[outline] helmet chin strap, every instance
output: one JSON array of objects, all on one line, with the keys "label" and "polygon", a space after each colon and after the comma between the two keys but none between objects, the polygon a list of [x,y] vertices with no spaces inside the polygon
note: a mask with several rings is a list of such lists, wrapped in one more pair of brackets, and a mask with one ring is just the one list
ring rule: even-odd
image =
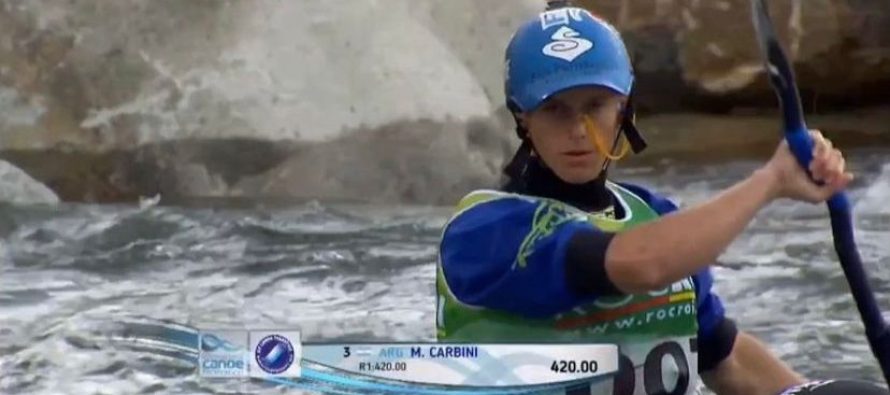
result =
[{"label": "helmet chin strap", "polygon": [[[607,155],[602,168],[603,173],[607,170],[613,159],[617,160],[623,157],[627,153],[628,145],[634,154],[638,154],[647,148],[648,144],[642,136],[635,124],[635,110],[632,102],[632,98],[629,98],[622,112],[622,118],[618,133],[613,141],[612,146],[609,152],[612,155]],[[623,134],[625,138],[624,143],[620,153],[615,157],[614,153]]]},{"label": "helmet chin strap", "polygon": [[[625,140],[623,145],[621,154],[616,156],[612,156],[606,155],[606,160],[605,160],[601,169],[601,174],[605,174],[608,170],[609,166],[612,162],[613,158],[616,161],[624,157],[627,152],[629,147],[629,143]],[[616,136],[613,142],[611,147],[610,152],[614,152],[618,145],[619,141],[621,138],[621,129]]]},{"label": "helmet chin strap", "polygon": [[626,156],[629,151],[630,147],[629,143],[625,139],[619,153],[614,154],[615,149],[620,139],[621,133],[620,127],[611,147],[612,148],[607,150],[604,143],[602,142],[599,130],[594,122],[590,117],[585,115],[583,118],[588,138],[593,144],[598,153],[603,156],[608,160],[613,160],[617,161]]},{"label": "helmet chin strap", "polygon": [[531,143],[528,137],[527,131],[522,125],[519,115],[521,112],[520,108],[512,101],[507,101],[507,107],[514,120],[515,126],[515,132],[521,143],[511,159],[503,169],[503,173],[511,180],[518,180],[524,172],[529,158],[532,152]]}]

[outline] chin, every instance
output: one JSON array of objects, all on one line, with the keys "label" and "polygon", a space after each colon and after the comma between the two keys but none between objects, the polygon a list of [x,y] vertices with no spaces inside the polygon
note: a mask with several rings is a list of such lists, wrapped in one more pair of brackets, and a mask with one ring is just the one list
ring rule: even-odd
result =
[{"label": "chin", "polygon": [[595,179],[599,176],[599,172],[595,171],[589,171],[572,169],[570,170],[562,171],[557,173],[560,179],[568,183],[573,184],[583,184],[591,181]]}]

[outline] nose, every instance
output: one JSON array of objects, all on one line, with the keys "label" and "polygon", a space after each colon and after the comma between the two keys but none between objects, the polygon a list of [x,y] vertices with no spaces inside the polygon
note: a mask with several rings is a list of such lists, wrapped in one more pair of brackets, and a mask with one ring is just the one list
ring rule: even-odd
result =
[{"label": "nose", "polygon": [[581,114],[574,114],[571,118],[569,128],[570,126],[570,133],[572,138],[578,140],[582,139],[586,139],[588,134],[587,127],[585,120],[585,115]]}]

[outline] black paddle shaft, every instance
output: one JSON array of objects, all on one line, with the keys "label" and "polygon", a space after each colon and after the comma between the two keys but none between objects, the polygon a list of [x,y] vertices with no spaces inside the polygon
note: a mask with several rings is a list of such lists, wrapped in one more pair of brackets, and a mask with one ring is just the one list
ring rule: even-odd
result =
[{"label": "black paddle shaft", "polygon": [[[845,193],[841,192],[832,197],[828,202],[835,248],[849,286],[863,322],[870,347],[880,366],[886,382],[890,384],[890,332],[876,301],[865,272],[855,242],[850,203]],[[790,148],[805,170],[812,159],[813,142],[806,127],[792,68],[778,40],[770,18],[765,0],[752,0],[752,17],[771,84],[778,97],[783,116],[785,136]]]}]

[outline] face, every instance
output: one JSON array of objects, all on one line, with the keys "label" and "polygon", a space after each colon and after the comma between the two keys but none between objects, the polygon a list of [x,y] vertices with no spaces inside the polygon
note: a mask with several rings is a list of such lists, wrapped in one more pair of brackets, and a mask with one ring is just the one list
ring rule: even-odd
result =
[{"label": "face", "polygon": [[[618,133],[622,110],[626,102],[626,97],[605,88],[595,87],[579,87],[556,94],[531,112],[520,114],[519,119],[526,128],[536,153],[559,178],[568,183],[581,184],[592,180],[598,177],[606,160],[605,156],[597,150],[590,133],[595,133],[605,151],[611,149]],[[588,133],[588,123],[593,129]]]}]

